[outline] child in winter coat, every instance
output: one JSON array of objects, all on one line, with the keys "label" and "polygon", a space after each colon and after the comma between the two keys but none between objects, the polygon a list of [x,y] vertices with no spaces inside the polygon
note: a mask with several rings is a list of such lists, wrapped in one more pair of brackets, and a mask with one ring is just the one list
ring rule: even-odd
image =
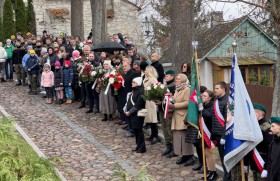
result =
[{"label": "child in winter coat", "polygon": [[51,70],[51,68],[50,64],[46,63],[45,65],[44,63],[43,71],[41,79],[41,86],[45,87],[46,92],[47,96],[46,101],[47,104],[51,104],[52,102],[53,94],[54,78],[54,74]]},{"label": "child in winter coat", "polygon": [[65,91],[65,92],[67,99],[66,104],[71,104],[73,101],[73,95],[72,86],[71,88],[73,81],[74,77],[74,73],[72,67],[71,68],[71,63],[68,59],[66,62],[65,60],[65,64],[63,72],[63,83]]},{"label": "child in winter coat", "polygon": [[63,84],[63,71],[61,67],[61,65],[59,61],[56,61],[55,64],[55,70],[54,74],[55,80],[54,78],[55,83],[54,83],[57,96],[58,100],[56,103],[58,104],[62,104],[63,102],[63,87],[64,89]]},{"label": "child in winter coat", "polygon": [[37,80],[39,72],[38,59],[38,57],[34,55],[36,55],[34,50],[29,50],[30,56],[31,57],[27,58],[25,65],[25,68],[29,76],[30,83],[31,85],[31,89],[29,93],[31,95],[36,95],[37,93]]}]

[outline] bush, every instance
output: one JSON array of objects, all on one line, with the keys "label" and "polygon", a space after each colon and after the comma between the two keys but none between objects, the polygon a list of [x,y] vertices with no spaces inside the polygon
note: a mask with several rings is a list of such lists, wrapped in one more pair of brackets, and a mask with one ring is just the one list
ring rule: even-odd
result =
[{"label": "bush", "polygon": [[4,40],[10,38],[11,35],[15,33],[15,29],[14,18],[13,10],[11,0],[5,0],[3,14],[3,32],[2,30]]},{"label": "bush", "polygon": [[27,30],[27,23],[26,12],[26,8],[24,3],[23,0],[16,0],[14,5],[15,19],[16,21],[15,22],[16,32],[22,32],[22,34],[25,34]]},{"label": "bush", "polygon": [[50,161],[46,159],[40,158],[28,144],[20,137],[16,133],[14,127],[9,119],[5,118],[0,120],[0,143],[1,147],[0,154],[0,181],[16,181],[14,180],[23,181],[32,181],[36,180],[40,181],[60,181],[59,177],[55,174],[55,170],[53,165]]}]

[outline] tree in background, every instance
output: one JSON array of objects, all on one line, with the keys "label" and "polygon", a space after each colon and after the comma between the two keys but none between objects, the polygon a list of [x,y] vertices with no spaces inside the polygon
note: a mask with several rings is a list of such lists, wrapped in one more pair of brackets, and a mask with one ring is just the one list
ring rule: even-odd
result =
[{"label": "tree in background", "polygon": [[30,32],[32,33],[32,34],[36,36],[36,25],[35,14],[33,5],[33,1],[32,0],[28,0],[26,15],[27,21],[25,22],[28,22],[27,30],[25,31]]},{"label": "tree in background", "polygon": [[84,22],[83,17],[84,19],[83,12],[83,1],[85,0],[71,0],[71,35],[75,37],[78,36],[80,37],[83,42],[84,39]]},{"label": "tree in background", "polygon": [[26,19],[27,21],[26,14],[26,8],[24,3],[23,0],[16,0],[14,4],[15,20],[16,33],[17,32],[22,32],[24,35],[27,31],[27,24]]},{"label": "tree in background", "polygon": [[0,16],[0,41],[3,42],[4,41],[3,32],[3,28],[2,30],[3,26],[2,16]]},{"label": "tree in background", "polygon": [[15,28],[14,17],[12,5],[11,0],[5,0],[3,14],[3,32],[2,30],[4,40],[10,38],[11,35],[15,33]]},{"label": "tree in background", "polygon": [[106,1],[94,0],[90,0],[91,5],[92,17],[92,33],[94,37],[93,40],[93,44],[95,45],[107,39],[107,35],[106,18],[107,20],[106,11]]}]

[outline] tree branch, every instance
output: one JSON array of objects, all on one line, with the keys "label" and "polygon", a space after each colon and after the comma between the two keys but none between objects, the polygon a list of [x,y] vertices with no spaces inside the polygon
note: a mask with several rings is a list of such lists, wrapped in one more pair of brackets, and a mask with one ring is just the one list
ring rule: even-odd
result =
[{"label": "tree branch", "polygon": [[262,6],[262,5],[251,2],[249,2],[245,0],[233,0],[235,1],[227,0],[212,0],[218,2],[231,3],[235,3],[239,2],[254,6],[265,9],[267,9],[267,7],[266,6]]}]

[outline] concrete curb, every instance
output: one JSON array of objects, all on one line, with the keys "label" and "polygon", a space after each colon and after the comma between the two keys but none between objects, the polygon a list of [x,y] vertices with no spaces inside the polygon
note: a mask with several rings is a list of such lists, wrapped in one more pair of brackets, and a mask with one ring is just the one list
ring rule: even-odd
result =
[{"label": "concrete curb", "polygon": [[[13,122],[13,124],[16,129],[20,134],[33,149],[41,158],[47,158],[43,152],[38,148],[32,140],[24,131],[16,122]],[[57,168],[55,166],[55,171],[58,176],[59,176],[62,181],[67,181],[67,180]],[[0,105],[0,112],[2,112],[2,114],[6,117],[13,117],[8,113],[6,112],[4,108]]]},{"label": "concrete curb", "polygon": [[[215,165],[217,173],[222,176],[224,173],[222,166],[216,164],[216,167]],[[165,141],[164,135],[159,131],[158,136],[159,136],[162,141]],[[143,129],[144,132],[150,134],[151,134],[151,133],[150,129],[146,130],[148,129]],[[195,157],[198,158],[197,154],[195,152]],[[161,129],[159,126],[159,130]]]}]

